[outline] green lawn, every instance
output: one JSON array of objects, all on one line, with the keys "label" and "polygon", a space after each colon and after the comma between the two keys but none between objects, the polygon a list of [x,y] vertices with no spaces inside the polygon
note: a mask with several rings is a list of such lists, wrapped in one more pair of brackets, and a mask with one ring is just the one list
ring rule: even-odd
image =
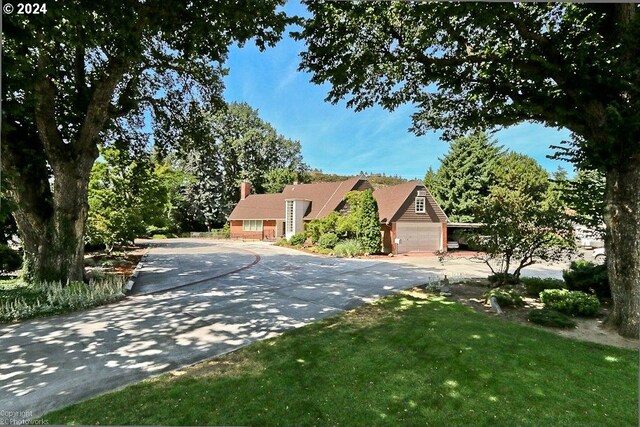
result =
[{"label": "green lawn", "polygon": [[638,354],[632,351],[566,339],[549,332],[490,317],[444,299],[414,293],[386,298],[378,303],[289,332],[277,338],[260,342],[225,356],[176,373],[167,374],[43,416],[50,423],[204,425],[417,425],[581,425],[638,425]]}]

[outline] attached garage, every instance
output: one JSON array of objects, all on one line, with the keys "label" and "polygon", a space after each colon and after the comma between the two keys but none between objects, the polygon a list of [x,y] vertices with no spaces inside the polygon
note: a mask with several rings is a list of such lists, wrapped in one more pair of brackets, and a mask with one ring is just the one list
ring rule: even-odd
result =
[{"label": "attached garage", "polygon": [[412,181],[398,185],[379,189],[374,192],[374,196],[378,204],[383,242],[383,251],[395,253],[446,251],[447,245],[447,226],[448,218],[426,187],[421,182]]},{"label": "attached garage", "polygon": [[442,223],[397,222],[396,225],[396,238],[400,240],[397,246],[397,253],[418,252],[433,252],[442,250],[443,244],[442,240],[443,236],[442,227]]}]

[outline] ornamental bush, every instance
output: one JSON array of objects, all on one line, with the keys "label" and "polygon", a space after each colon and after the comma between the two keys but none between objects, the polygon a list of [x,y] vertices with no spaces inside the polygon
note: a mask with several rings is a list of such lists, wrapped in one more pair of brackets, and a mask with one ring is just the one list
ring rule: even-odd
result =
[{"label": "ornamental bush", "polygon": [[303,232],[299,233],[295,233],[289,240],[289,243],[294,246],[302,246],[305,242],[307,238],[306,234]]},{"label": "ornamental bush", "polygon": [[547,289],[566,289],[567,287],[564,281],[560,279],[548,278],[542,278],[532,277],[530,278],[521,278],[520,281],[525,287],[527,295],[535,297],[539,297],[540,292]]},{"label": "ornamental bush", "polygon": [[611,292],[609,284],[606,264],[602,265],[597,265],[591,262],[583,260],[579,260],[571,263],[570,268],[563,271],[563,277],[569,290],[581,291],[594,294],[601,298],[607,298],[611,297]]},{"label": "ornamental bush", "polygon": [[546,308],[558,311],[569,315],[586,316],[595,316],[599,312],[600,306],[599,300],[595,296],[579,291],[571,291],[564,289],[548,289],[540,292],[540,299]]},{"label": "ornamental bush", "polygon": [[328,249],[333,249],[338,242],[338,238],[336,234],[334,233],[326,233],[321,236],[318,240],[318,245],[323,248]]}]

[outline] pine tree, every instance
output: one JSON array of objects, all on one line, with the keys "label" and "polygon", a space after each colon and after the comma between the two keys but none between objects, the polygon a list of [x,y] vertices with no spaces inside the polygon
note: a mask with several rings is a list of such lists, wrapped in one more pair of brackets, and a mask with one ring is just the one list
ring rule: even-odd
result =
[{"label": "pine tree", "polygon": [[477,132],[457,139],[452,142],[448,153],[441,159],[441,165],[435,175],[430,177],[428,172],[425,180],[432,181],[427,186],[452,222],[474,222],[474,211],[480,202],[488,196],[493,180],[494,164],[502,154],[502,147],[496,145],[496,141],[491,141],[485,132]]}]

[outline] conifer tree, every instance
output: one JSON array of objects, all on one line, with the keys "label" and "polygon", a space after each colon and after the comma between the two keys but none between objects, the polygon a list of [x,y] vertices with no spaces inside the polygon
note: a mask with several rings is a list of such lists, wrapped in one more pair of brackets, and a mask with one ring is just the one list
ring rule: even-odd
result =
[{"label": "conifer tree", "polygon": [[452,222],[474,222],[474,212],[481,201],[488,196],[490,188],[493,182],[494,166],[502,152],[502,147],[496,145],[495,141],[490,140],[487,134],[483,132],[476,132],[464,137],[458,138],[453,141],[448,152],[441,160],[441,166],[432,178],[428,172],[425,181],[432,181],[427,186]]}]

